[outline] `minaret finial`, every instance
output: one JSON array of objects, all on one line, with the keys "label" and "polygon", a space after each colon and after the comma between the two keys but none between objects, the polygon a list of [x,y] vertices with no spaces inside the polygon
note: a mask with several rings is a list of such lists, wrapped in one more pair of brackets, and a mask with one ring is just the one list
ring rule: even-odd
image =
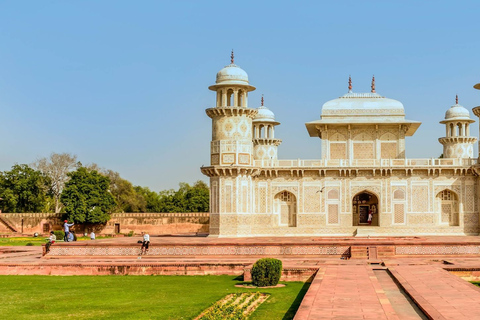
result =
[{"label": "minaret finial", "polygon": [[350,93],[352,90],[352,83],[351,76],[349,76],[349,81],[348,82],[349,86],[348,87]]},{"label": "minaret finial", "polygon": [[232,48],[231,55],[231,64],[234,64],[234,51]]},{"label": "minaret finial", "polygon": [[263,108],[264,104],[264,97],[262,93],[261,101],[261,105]]},{"label": "minaret finial", "polygon": [[373,74],[371,88],[371,93],[376,93],[375,86],[375,78]]},{"label": "minaret finial", "polygon": [[456,103],[458,106],[458,93],[456,96]]}]

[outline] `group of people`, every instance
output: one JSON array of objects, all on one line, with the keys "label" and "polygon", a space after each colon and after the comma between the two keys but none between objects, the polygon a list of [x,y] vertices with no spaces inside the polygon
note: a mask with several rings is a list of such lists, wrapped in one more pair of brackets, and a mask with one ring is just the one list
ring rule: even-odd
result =
[{"label": "group of people", "polygon": [[[75,224],[73,223],[69,224],[67,219],[64,222],[64,231],[65,235],[63,241],[64,239],[64,242],[76,241],[75,236],[73,232],[70,232],[70,228]],[[142,232],[142,236],[143,238],[141,250],[140,254],[142,255],[148,253],[150,242],[150,237],[148,233],[144,232]],[[54,231],[51,231],[46,246],[46,252],[47,254],[50,250],[51,245],[55,243],[56,239],[56,234],[55,236]],[[90,240],[95,240],[95,233],[92,231],[90,235]]]},{"label": "group of people", "polygon": [[[68,224],[68,220],[64,220],[64,242],[69,242],[76,241],[76,237],[74,233],[70,231],[70,226],[71,228],[74,224],[75,223]],[[50,231],[50,235],[47,241],[46,248],[46,252],[47,254],[50,250],[51,245],[55,243],[56,240],[57,242],[56,234],[55,236],[54,231]],[[92,231],[90,235],[91,240],[95,240],[95,233]]]}]

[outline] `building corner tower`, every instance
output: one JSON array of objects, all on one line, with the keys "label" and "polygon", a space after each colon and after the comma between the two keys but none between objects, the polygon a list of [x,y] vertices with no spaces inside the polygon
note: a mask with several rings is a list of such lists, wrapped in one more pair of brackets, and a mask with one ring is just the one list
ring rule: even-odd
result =
[{"label": "building corner tower", "polygon": [[274,113],[264,106],[264,99],[262,95],[261,106],[257,110],[258,112],[253,120],[253,132],[254,160],[261,160],[261,166],[264,166],[278,159],[278,146],[281,144],[282,140],[275,138],[275,127],[281,123],[275,121]]},{"label": "building corner tower", "polygon": [[446,128],[446,136],[438,139],[443,146],[443,158],[473,158],[473,146],[477,139],[478,138],[470,136],[470,130],[469,125],[475,121],[470,118],[469,110],[458,104],[458,97],[457,95],[455,105],[446,111],[444,120],[440,121],[441,124],[445,124]]},{"label": "building corner tower", "polygon": [[256,89],[249,84],[247,72],[234,64],[234,56],[232,50],[231,63],[219,71],[216,76],[216,83],[208,88],[216,93],[216,107],[206,109],[206,113],[212,120],[212,134],[210,158],[210,166],[201,168],[202,173],[210,177],[210,236],[227,236],[234,237],[240,235],[249,236],[248,223],[242,223],[241,217],[252,211],[252,174],[256,171],[253,167],[254,162],[253,155],[252,120],[257,113],[256,109],[248,108],[248,92]]}]

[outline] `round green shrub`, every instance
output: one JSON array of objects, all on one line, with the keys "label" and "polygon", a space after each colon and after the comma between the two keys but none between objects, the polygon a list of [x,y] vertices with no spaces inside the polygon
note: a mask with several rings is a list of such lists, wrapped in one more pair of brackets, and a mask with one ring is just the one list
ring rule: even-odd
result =
[{"label": "round green shrub", "polygon": [[65,234],[63,230],[55,230],[54,233],[56,237],[56,240],[59,241],[64,239]]},{"label": "round green shrub", "polygon": [[269,258],[263,258],[256,261],[251,270],[252,284],[259,287],[272,286],[276,286],[280,279],[282,272],[282,261],[277,259]]}]

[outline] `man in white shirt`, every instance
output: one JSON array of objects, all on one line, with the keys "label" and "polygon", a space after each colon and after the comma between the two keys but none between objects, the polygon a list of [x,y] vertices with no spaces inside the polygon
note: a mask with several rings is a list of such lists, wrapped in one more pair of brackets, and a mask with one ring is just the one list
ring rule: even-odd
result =
[{"label": "man in white shirt", "polygon": [[142,249],[141,254],[145,254],[148,253],[149,246],[150,242],[150,237],[148,233],[144,232],[142,232],[143,236]]}]

